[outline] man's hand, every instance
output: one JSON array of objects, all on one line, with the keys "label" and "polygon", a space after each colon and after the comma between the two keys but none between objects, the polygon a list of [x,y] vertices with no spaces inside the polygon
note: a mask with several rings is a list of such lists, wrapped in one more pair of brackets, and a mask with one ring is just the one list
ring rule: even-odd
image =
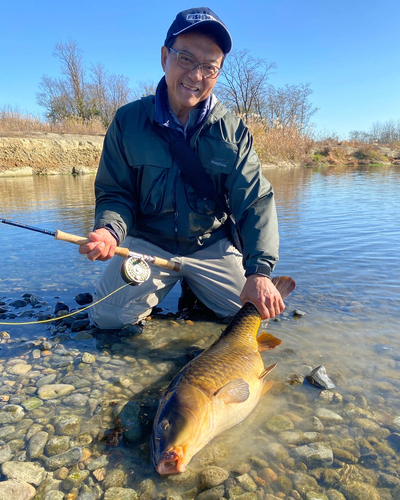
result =
[{"label": "man's hand", "polygon": [[88,237],[91,241],[88,243],[79,247],[79,253],[86,255],[91,261],[97,260],[104,261],[111,259],[114,255],[115,249],[117,245],[115,239],[108,230],[104,228],[101,228],[89,233]]},{"label": "man's hand", "polygon": [[240,296],[241,303],[250,302],[254,304],[261,315],[261,319],[267,319],[275,317],[282,312],[285,308],[281,295],[272,282],[268,277],[254,274],[248,277],[244,287]]}]

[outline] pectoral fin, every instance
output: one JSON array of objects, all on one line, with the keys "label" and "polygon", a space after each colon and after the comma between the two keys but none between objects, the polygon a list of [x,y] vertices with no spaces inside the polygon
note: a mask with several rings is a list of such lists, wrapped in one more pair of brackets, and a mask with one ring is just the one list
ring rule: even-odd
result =
[{"label": "pectoral fin", "polygon": [[279,345],[281,344],[281,340],[275,337],[271,334],[264,332],[262,332],[260,336],[256,338],[258,345],[258,350],[260,351],[264,351],[273,349]]},{"label": "pectoral fin", "polygon": [[239,403],[243,402],[247,400],[250,394],[249,387],[248,383],[242,379],[235,379],[227,384],[216,392],[214,395],[226,404],[235,403]]}]

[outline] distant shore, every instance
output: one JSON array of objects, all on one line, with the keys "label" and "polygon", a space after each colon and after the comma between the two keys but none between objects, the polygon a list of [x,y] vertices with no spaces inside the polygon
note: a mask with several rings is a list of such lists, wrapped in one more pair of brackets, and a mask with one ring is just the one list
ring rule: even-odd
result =
[{"label": "distant shore", "polygon": [[[89,135],[61,134],[41,132],[11,132],[0,136],[0,177],[9,177],[33,175],[84,174],[96,173],[103,145],[104,135]],[[357,165],[400,165],[400,146],[384,146],[365,144],[336,143],[332,142],[318,143],[309,151],[305,162],[299,163],[276,159],[262,161],[263,166],[294,166]]]}]

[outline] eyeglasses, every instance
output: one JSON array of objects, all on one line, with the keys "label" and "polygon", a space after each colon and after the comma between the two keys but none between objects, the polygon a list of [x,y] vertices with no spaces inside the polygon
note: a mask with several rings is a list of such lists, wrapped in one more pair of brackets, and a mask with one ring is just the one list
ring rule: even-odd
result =
[{"label": "eyeglasses", "polygon": [[211,78],[214,79],[218,77],[221,72],[221,68],[209,63],[200,63],[195,59],[191,56],[187,54],[179,52],[171,48],[168,49],[175,54],[177,60],[177,64],[181,67],[188,70],[193,70],[197,67],[199,67],[201,71],[202,75],[205,79]]}]

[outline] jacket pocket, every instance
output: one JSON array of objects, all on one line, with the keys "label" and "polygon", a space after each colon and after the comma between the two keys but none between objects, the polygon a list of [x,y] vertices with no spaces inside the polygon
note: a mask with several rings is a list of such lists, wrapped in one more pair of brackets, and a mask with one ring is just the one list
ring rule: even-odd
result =
[{"label": "jacket pocket", "polygon": [[213,173],[224,174],[230,174],[235,166],[238,152],[238,147],[234,144],[228,143],[220,140],[216,140],[206,137],[208,138],[202,138],[199,148],[198,155],[205,169],[212,175]]},{"label": "jacket pocket", "polygon": [[124,148],[126,157],[129,165],[133,171],[135,182],[135,191],[139,200],[139,209],[143,215],[158,215],[162,213],[171,212],[174,208],[173,196],[174,188],[174,180],[176,173],[172,168],[172,159],[169,153],[167,142],[165,145],[158,140],[152,141],[150,137],[139,134],[128,134],[124,136]]}]

